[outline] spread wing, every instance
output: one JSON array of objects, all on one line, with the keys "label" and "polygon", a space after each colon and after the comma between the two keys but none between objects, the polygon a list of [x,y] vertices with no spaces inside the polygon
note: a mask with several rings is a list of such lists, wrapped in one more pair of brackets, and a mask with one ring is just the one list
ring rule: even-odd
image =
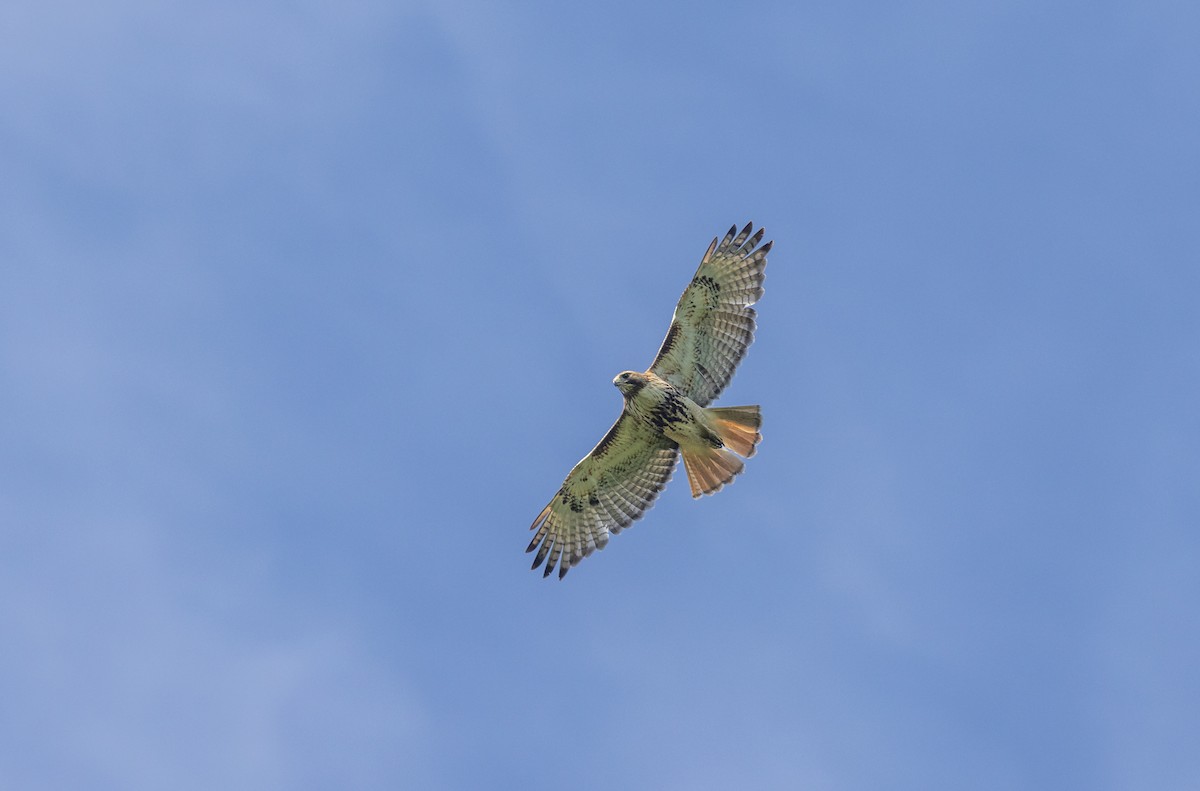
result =
[{"label": "spread wing", "polygon": [[752,306],[763,294],[764,271],[772,241],[758,247],[765,231],[761,228],[751,236],[752,222],[739,232],[733,226],[719,244],[715,238],[705,254],[695,275],[678,302],[668,333],[649,370],[679,388],[700,406],[706,406],[725,388],[753,338],[756,314]]},{"label": "spread wing", "polygon": [[610,534],[615,534],[643,515],[669,480],[677,460],[678,445],[624,412],[598,445],[574,467],[555,496],[532,523],[531,530],[537,530],[526,552],[537,550],[532,569],[545,562],[544,577],[550,575],[557,564],[560,579],[586,556],[606,545]]}]

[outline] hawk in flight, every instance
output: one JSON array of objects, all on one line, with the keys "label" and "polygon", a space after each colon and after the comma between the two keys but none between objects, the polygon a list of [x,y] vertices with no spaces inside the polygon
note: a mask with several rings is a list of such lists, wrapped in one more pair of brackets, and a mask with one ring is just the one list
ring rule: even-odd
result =
[{"label": "hawk in flight", "polygon": [[752,457],[761,438],[760,406],[708,407],[729,381],[753,338],[756,311],[751,307],[763,294],[764,270],[772,241],[759,246],[765,230],[752,233],[752,222],[738,232],[735,225],[720,241],[714,239],[705,253],[697,271],[678,302],[668,332],[651,366],[644,372],[624,371],[612,380],[624,397],[624,410],[607,434],[569,473],[559,490],[530,526],[536,532],[526,552],[536,552],[532,568],[545,564],[544,578],[557,568],[560,579],[584,558],[607,544],[609,538],[643,515],[671,477],[678,455],[682,455],[693,497],[715,493],[744,469],[740,457]]}]

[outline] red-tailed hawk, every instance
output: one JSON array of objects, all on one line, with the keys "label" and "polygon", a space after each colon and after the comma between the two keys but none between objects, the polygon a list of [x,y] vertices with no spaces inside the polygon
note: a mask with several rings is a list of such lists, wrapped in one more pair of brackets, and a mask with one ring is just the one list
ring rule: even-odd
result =
[{"label": "red-tailed hawk", "polygon": [[756,311],[751,307],[763,294],[764,269],[772,242],[759,246],[765,230],[752,234],[752,222],[738,233],[735,225],[720,242],[714,239],[679,301],[661,348],[646,372],[624,371],[612,380],[625,398],[621,416],[595,448],[574,467],[557,493],[530,526],[536,532],[526,551],[537,551],[532,568],[545,563],[544,576],[549,576],[557,565],[560,579],[584,558],[607,544],[609,538],[643,515],[671,477],[678,455],[682,455],[694,497],[715,493],[744,469],[740,457],[751,457],[761,436],[760,406],[707,407],[727,385],[753,337]]}]

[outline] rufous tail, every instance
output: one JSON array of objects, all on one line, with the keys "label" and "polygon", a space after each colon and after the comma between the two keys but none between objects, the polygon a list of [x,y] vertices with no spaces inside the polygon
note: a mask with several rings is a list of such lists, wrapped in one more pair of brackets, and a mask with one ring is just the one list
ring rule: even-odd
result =
[{"label": "rufous tail", "polygon": [[759,430],[762,424],[761,411],[758,405],[747,406],[713,407],[706,410],[713,428],[717,431],[724,445],[746,459],[755,454],[757,445],[763,438]]},{"label": "rufous tail", "polygon": [[702,445],[690,447],[681,446],[680,450],[688,476],[693,497],[697,498],[705,494],[711,494],[716,492],[743,470],[744,464],[734,453],[724,448],[714,448]]}]

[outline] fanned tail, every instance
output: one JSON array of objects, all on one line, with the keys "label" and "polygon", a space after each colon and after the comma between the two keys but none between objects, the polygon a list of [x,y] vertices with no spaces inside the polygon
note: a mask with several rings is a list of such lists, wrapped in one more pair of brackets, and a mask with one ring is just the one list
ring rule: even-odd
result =
[{"label": "fanned tail", "polygon": [[693,497],[698,498],[705,494],[712,494],[719,490],[743,470],[744,464],[734,453],[723,448],[699,447],[686,448],[681,446],[681,453],[687,473]]},{"label": "fanned tail", "polygon": [[758,405],[744,406],[716,407],[708,408],[707,412],[712,421],[713,426],[726,446],[744,458],[749,458],[755,454],[757,445],[763,438],[759,430],[762,424],[761,411]]}]

